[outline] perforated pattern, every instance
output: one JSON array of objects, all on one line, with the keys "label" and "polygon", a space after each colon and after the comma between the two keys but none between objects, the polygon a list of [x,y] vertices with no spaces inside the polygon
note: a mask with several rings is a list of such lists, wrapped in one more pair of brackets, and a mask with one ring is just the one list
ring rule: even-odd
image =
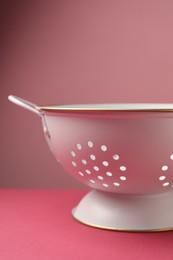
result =
[{"label": "perforated pattern", "polygon": [[[159,176],[159,180],[160,180],[163,187],[164,187],[172,186],[173,188],[173,183],[169,183],[171,182],[169,181],[168,180],[170,174],[172,175],[171,171],[170,171],[168,166],[169,165],[163,165],[161,168],[161,172],[162,171],[164,175]],[[173,160],[173,154],[170,155],[170,160],[169,159],[168,164],[169,164],[170,161],[171,160]]]},{"label": "perforated pattern", "polygon": [[[101,145],[96,144],[91,140],[90,140],[84,144],[78,143],[74,145],[74,149],[70,151],[71,157],[71,163],[75,170],[75,174],[81,177],[84,177],[88,183],[92,186],[93,184],[96,187],[101,185],[104,188],[112,187],[117,188],[124,183],[127,179],[126,172],[127,174],[127,168],[122,161],[121,165],[121,158],[117,151],[112,152],[110,157],[110,153],[109,148],[107,144],[99,144]],[[85,157],[83,156],[85,153]]]}]

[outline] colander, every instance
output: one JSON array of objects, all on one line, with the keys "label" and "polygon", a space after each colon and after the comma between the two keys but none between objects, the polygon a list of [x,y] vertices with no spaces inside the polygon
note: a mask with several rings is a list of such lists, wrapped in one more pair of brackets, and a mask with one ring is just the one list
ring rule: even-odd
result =
[{"label": "colander", "polygon": [[49,147],[56,159],[70,174],[83,183],[92,188],[72,211],[74,218],[83,223],[91,226],[113,230],[136,231],[164,231],[173,229],[173,104],[104,104],[82,105],[48,106],[39,106],[14,96],[9,96],[9,100],[39,115],[42,119],[43,130]]}]

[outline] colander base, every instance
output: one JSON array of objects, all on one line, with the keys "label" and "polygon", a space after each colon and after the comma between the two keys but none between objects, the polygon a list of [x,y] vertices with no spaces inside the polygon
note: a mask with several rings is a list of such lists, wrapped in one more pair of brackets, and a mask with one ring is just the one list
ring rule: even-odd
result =
[{"label": "colander base", "polygon": [[113,230],[133,232],[156,232],[173,230],[173,192],[163,193],[164,194],[144,195],[131,195],[117,194],[93,190],[88,193],[79,203],[72,211],[72,214],[75,219],[84,224],[98,228]]}]

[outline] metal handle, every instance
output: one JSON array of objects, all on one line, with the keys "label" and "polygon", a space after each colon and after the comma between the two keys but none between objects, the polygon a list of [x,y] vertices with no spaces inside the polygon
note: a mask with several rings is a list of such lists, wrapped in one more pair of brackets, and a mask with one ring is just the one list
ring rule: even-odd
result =
[{"label": "metal handle", "polygon": [[17,105],[18,105],[36,114],[40,116],[42,116],[42,112],[40,108],[35,104],[21,98],[11,95],[9,96],[8,97],[9,100]]}]

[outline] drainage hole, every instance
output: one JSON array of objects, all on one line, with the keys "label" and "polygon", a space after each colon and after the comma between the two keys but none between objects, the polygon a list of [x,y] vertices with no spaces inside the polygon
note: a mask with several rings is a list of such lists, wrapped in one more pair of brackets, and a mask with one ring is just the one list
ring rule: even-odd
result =
[{"label": "drainage hole", "polygon": [[164,184],[163,182],[163,186],[168,186],[169,184],[169,182],[165,182]]},{"label": "drainage hole", "polygon": [[122,171],[126,171],[126,167],[124,166],[120,166],[120,170]]},{"label": "drainage hole", "polygon": [[101,148],[101,150],[105,152],[106,150],[107,152],[107,146],[106,145],[102,145]]},{"label": "drainage hole", "polygon": [[166,179],[166,177],[164,176],[160,176],[159,179],[160,180],[162,181]]},{"label": "drainage hole", "polygon": [[92,160],[96,160],[96,156],[92,154],[90,156],[91,161]]},{"label": "drainage hole", "polygon": [[110,177],[112,176],[112,173],[110,172],[106,172],[106,175]]},{"label": "drainage hole", "polygon": [[101,180],[105,179],[101,176],[98,176],[96,177],[100,180]]},{"label": "drainage hole", "polygon": [[114,182],[113,185],[115,186],[119,186],[121,185],[117,182]]},{"label": "drainage hole", "polygon": [[76,145],[78,150],[81,150],[82,148],[81,144],[77,143],[79,144]]},{"label": "drainage hole", "polygon": [[101,163],[105,166],[108,166],[110,164],[106,161],[104,161]]},{"label": "drainage hole", "polygon": [[78,171],[79,175],[84,176],[84,174],[83,173],[79,171],[79,173]]},{"label": "drainage hole", "polygon": [[93,168],[95,171],[99,171],[99,167],[98,166],[94,166]]},{"label": "drainage hole", "polygon": [[88,145],[91,149],[92,148],[94,144],[93,143],[92,141],[88,141]]},{"label": "drainage hole", "polygon": [[119,155],[118,154],[114,154],[113,157],[114,160],[119,160]]},{"label": "drainage hole", "polygon": [[86,165],[87,163],[88,162],[84,159],[80,160],[82,161],[82,163]]},{"label": "drainage hole", "polygon": [[165,166],[162,166],[162,171],[167,171],[168,170],[168,166],[167,165],[163,165]]}]

